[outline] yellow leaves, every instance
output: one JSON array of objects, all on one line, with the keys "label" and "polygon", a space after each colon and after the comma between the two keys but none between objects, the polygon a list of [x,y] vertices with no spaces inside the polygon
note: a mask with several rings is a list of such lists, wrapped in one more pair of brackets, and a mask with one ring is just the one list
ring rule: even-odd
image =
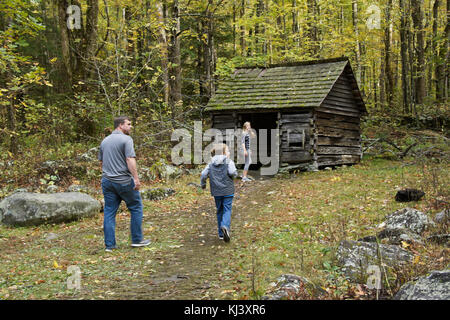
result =
[{"label": "yellow leaves", "polygon": [[420,256],[418,255],[417,255],[414,257],[413,264],[414,265],[418,264],[420,260]]},{"label": "yellow leaves", "polygon": [[401,244],[403,248],[407,249],[410,245],[410,244],[404,241],[402,241]]},{"label": "yellow leaves", "polygon": [[329,181],[336,182],[337,182],[341,181],[341,177],[334,177]]},{"label": "yellow leaves", "polygon": [[55,63],[58,59],[56,56],[54,59],[53,57],[50,61],[51,64]]},{"label": "yellow leaves", "polygon": [[61,267],[57,262],[55,259],[53,262],[53,268],[58,269],[62,268]]},{"label": "yellow leaves", "polygon": [[234,290],[224,290],[220,293],[223,295],[226,294],[233,293],[236,291]]}]

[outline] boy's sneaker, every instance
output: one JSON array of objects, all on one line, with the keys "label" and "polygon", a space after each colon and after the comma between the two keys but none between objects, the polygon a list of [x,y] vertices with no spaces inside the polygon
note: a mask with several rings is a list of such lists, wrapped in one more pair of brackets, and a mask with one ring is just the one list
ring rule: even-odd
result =
[{"label": "boy's sneaker", "polygon": [[230,240],[230,234],[228,228],[224,226],[222,226],[221,229],[223,233],[223,238],[225,242],[229,242]]},{"label": "boy's sneaker", "polygon": [[246,182],[251,181],[248,177],[244,177],[243,176],[242,181]]},{"label": "boy's sneaker", "polygon": [[132,243],[131,246],[134,247],[141,247],[146,246],[151,244],[151,241],[149,240],[142,240],[141,242],[137,243]]},{"label": "boy's sneaker", "polygon": [[113,252],[113,250],[116,250],[115,246],[114,248],[105,248],[105,252]]},{"label": "boy's sneaker", "polygon": [[225,238],[222,236],[218,236],[219,240],[223,240]]}]

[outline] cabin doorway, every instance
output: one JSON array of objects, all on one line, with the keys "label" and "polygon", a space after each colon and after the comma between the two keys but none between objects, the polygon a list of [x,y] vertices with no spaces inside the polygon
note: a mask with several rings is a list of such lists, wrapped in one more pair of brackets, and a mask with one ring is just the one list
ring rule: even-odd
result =
[{"label": "cabin doorway", "polygon": [[[248,121],[251,123],[251,127],[256,130],[257,138],[257,146],[258,154],[252,156],[252,163],[250,166],[249,170],[258,170],[261,168],[262,164],[259,157],[261,144],[260,139],[261,138],[260,131],[262,129],[267,129],[267,136],[266,141],[263,142],[266,147],[267,151],[267,156],[270,157],[272,153],[271,146],[272,133],[271,129],[277,129],[278,112],[268,112],[266,113],[247,113],[239,114],[239,124],[241,129],[244,123]],[[278,137],[272,137],[275,139]]]}]

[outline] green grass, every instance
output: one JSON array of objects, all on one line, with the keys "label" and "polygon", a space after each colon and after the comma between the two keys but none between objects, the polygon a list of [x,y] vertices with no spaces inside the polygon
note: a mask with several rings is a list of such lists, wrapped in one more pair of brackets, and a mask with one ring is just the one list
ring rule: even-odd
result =
[{"label": "green grass", "polygon": [[[208,190],[202,191],[186,184],[199,181],[199,176],[184,176],[179,179],[153,185],[173,188],[177,191],[175,195],[160,201],[144,201],[144,234],[154,242],[150,247],[135,249],[129,247],[129,215],[124,205],[118,214],[116,233],[119,250],[109,253],[103,251],[102,213],[93,218],[65,224],[22,228],[0,227],[0,299],[258,299],[281,274],[289,273],[304,276],[328,291],[330,299],[360,298],[354,294],[355,284],[347,283],[334,265],[334,253],[339,241],[346,239],[353,240],[376,233],[376,227],[386,215],[398,209],[409,206],[431,215],[442,209],[434,206],[436,196],[448,200],[449,165],[429,163],[427,169],[420,165],[377,159],[368,159],[355,166],[328,171],[302,173],[244,185],[238,182],[232,217],[232,240],[228,245],[217,239],[215,208]],[[400,274],[394,275],[392,292],[404,281],[434,268],[444,268],[448,263],[448,249],[440,246],[427,245],[407,247],[419,258],[411,268]],[[405,187],[425,189],[426,197],[423,201],[406,204],[395,202],[394,198],[397,190]],[[81,290],[67,289],[67,267],[77,265],[81,271]],[[44,240],[50,232],[59,236],[51,241]],[[432,169],[439,173],[437,180],[430,180]]]}]

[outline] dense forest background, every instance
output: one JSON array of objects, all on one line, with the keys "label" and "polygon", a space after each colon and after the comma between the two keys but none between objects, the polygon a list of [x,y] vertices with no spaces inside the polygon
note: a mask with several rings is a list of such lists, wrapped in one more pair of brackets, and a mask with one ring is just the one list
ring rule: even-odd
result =
[{"label": "dense forest background", "polygon": [[147,0],[1,0],[0,7],[0,143],[5,157],[29,153],[32,148],[40,150],[63,149],[76,145],[96,145],[106,133],[104,128],[110,128],[113,116],[124,114],[132,116],[135,127],[134,135],[138,148],[149,148],[149,153],[167,153],[172,128],[190,127],[190,120],[201,118],[204,107],[215,90],[219,78],[228,74],[237,66],[268,64],[346,56],[350,58],[369,112],[369,122],[412,123],[418,126],[426,124],[427,118],[435,129],[442,129],[448,118],[450,39],[449,15],[450,1],[434,0],[390,0],[372,1],[350,0],[187,0],[160,1]]}]

